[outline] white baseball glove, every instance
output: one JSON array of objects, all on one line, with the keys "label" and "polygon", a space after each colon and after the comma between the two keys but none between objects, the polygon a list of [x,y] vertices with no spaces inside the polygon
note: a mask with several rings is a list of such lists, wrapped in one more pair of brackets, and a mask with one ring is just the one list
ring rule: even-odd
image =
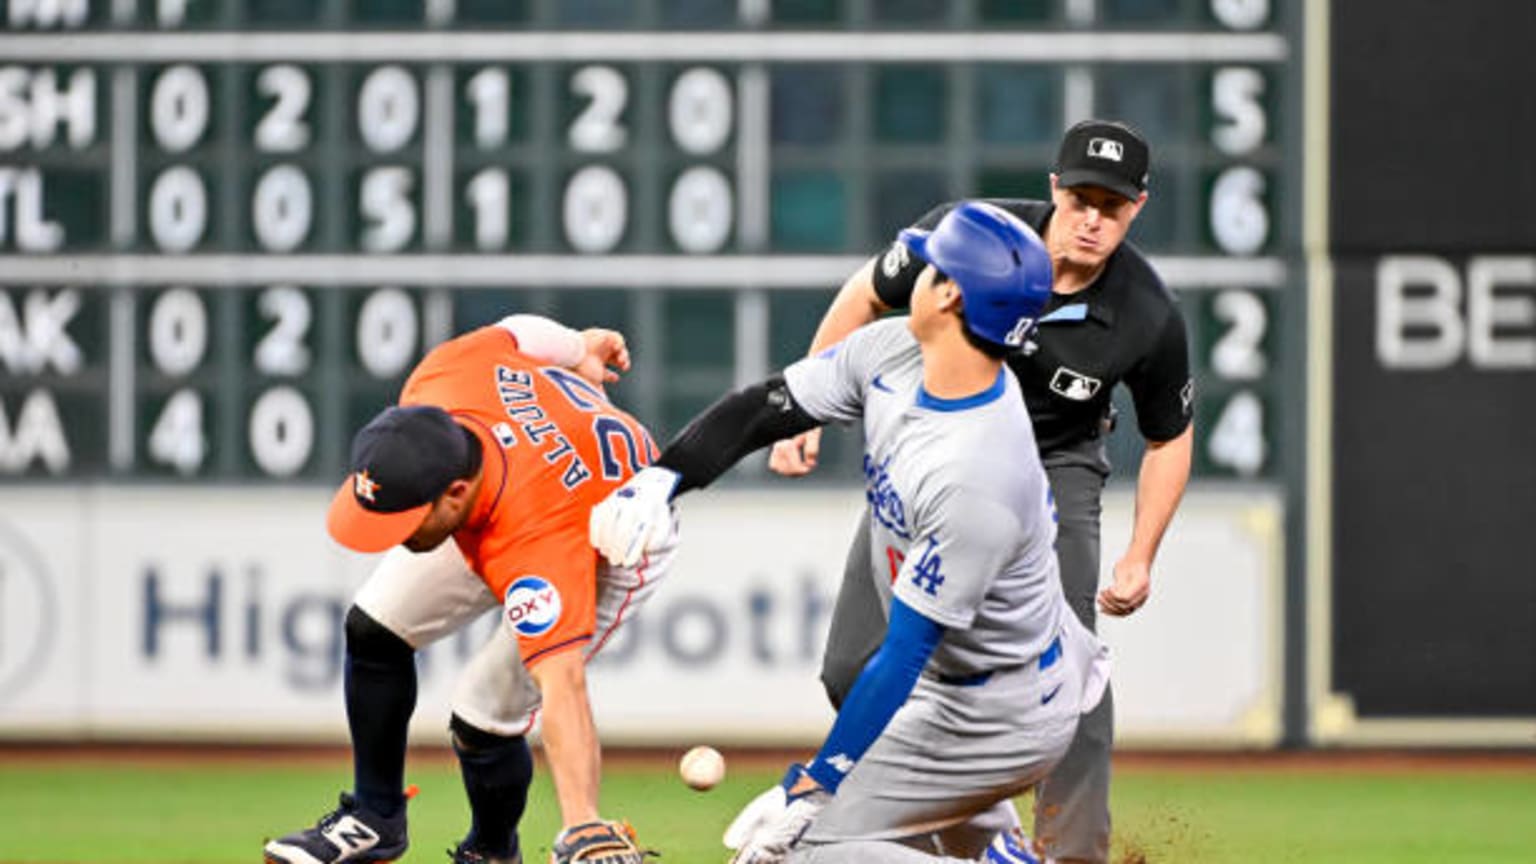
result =
[{"label": "white baseball glove", "polygon": [[643,469],[592,509],[589,519],[589,538],[592,545],[613,564],[624,567],[634,566],[645,553],[652,551],[670,534],[672,515],[671,497],[680,479],[677,473],[665,468],[652,466]]}]

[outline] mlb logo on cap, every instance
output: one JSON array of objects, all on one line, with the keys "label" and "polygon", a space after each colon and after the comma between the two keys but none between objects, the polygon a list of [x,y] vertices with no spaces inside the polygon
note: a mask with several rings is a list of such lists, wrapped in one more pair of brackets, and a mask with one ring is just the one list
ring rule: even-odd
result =
[{"label": "mlb logo on cap", "polygon": [[1123,158],[1123,145],[1118,141],[1105,138],[1091,138],[1088,144],[1087,153],[1089,157],[1104,159],[1120,162]]},{"label": "mlb logo on cap", "polygon": [[1139,132],[1122,122],[1102,120],[1086,120],[1075,125],[1064,134],[1058,153],[1056,169],[1058,186],[1065,188],[1087,185],[1104,188],[1134,201],[1146,190],[1150,158],[1148,145]]}]

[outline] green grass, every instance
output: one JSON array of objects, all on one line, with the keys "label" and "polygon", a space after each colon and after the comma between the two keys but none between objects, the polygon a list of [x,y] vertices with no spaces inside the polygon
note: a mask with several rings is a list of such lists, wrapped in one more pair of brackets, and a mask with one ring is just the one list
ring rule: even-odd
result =
[{"label": "green grass", "polygon": [[[1314,773],[1131,769],[1117,773],[1113,805],[1117,820],[1115,861],[1179,862],[1399,864],[1531,862],[1536,854],[1536,775],[1445,771],[1324,776]],[[308,824],[333,804],[335,794],[351,780],[341,763],[259,765],[242,763],[140,767],[63,762],[0,763],[0,862],[156,862],[160,864],[257,863],[263,838]],[[719,834],[735,810],[778,776],[775,770],[736,769],[722,786],[704,795],[687,790],[668,769],[614,763],[605,775],[604,812],[633,820],[643,840],[665,852],[664,864],[722,862]],[[416,761],[410,777],[423,791],[411,806],[413,847],[406,862],[440,862],[468,824],[456,772],[440,760]],[[522,832],[530,864],[542,861],[557,824],[546,773],[540,773]]]}]

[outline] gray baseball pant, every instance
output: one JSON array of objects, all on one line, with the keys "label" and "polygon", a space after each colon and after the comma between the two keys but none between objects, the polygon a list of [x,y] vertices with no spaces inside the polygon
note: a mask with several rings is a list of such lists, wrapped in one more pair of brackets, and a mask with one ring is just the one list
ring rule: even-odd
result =
[{"label": "gray baseball pant", "polygon": [[[1043,843],[1050,857],[1102,863],[1108,860],[1111,824],[1108,802],[1113,726],[1112,692],[1107,688],[1102,702],[1080,719],[1075,736],[1066,754],[1037,789],[1034,837]],[[1058,509],[1057,556],[1065,594],[1078,619],[1092,631],[1096,625],[1096,596],[1099,582],[1101,497],[1106,473],[1090,458],[1072,458],[1046,468]],[[883,641],[886,626],[870,566],[868,518],[861,519],[846,560],[844,577],[836,600],[820,677],[832,704],[839,707],[864,666]],[[871,861],[935,860],[929,855],[922,859],[870,857]],[[916,851],[896,846],[896,855]]]}]

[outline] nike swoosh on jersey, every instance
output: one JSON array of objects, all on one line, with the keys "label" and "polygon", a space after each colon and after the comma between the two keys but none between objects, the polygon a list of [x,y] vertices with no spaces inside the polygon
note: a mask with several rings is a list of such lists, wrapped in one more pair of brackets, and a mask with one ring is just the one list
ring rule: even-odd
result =
[{"label": "nike swoosh on jersey", "polygon": [[1061,689],[1063,685],[1059,684],[1047,694],[1041,698],[1041,705],[1049,704],[1054,699]]},{"label": "nike swoosh on jersey", "polygon": [[895,393],[894,389],[892,388],[883,381],[882,375],[876,373],[871,382],[872,387],[887,393]]}]

